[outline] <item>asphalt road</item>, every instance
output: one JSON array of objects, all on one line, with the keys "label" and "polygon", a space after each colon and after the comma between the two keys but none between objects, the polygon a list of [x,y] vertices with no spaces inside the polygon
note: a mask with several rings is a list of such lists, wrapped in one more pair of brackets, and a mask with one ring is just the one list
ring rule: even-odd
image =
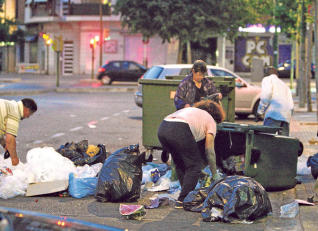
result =
[{"label": "asphalt road", "polygon": [[134,105],[133,93],[113,93],[106,92],[102,93],[51,93],[32,96],[18,96],[2,97],[2,98],[18,100],[27,97],[31,97],[38,103],[38,110],[34,115],[27,119],[21,121],[17,139],[18,145],[17,150],[23,162],[28,150],[35,147],[44,146],[50,146],[56,148],[65,143],[73,141],[77,142],[86,139],[92,144],[105,144],[107,151],[112,152],[122,147],[132,144],[141,143],[141,138],[142,110]]},{"label": "asphalt road", "polygon": [[[49,146],[57,148],[61,145],[71,141],[77,142],[87,138],[90,144],[105,144],[107,151],[111,152],[131,144],[141,143],[142,129],[142,110],[135,105],[132,92],[123,93],[102,92],[104,93],[50,93],[31,96],[38,104],[38,112],[28,119],[21,122],[18,137],[18,153],[24,163],[27,151],[34,147]],[[36,211],[58,216],[63,216],[131,230],[264,230],[268,228],[281,228],[295,220],[283,221],[271,216],[257,221],[252,224],[231,224],[203,222],[200,213],[187,212],[181,209],[174,209],[172,205],[151,210],[147,210],[147,215],[142,221],[124,220],[119,213],[119,203],[99,203],[92,197],[77,199],[70,197],[42,196],[38,197],[18,197],[7,200],[0,199],[0,206]],[[3,98],[19,100],[25,96],[8,96]]]}]

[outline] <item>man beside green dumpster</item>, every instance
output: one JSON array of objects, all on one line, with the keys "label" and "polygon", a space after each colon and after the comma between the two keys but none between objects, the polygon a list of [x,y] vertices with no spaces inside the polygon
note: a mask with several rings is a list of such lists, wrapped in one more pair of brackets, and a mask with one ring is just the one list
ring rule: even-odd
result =
[{"label": "man beside green dumpster", "polygon": [[16,149],[16,138],[18,130],[20,120],[25,119],[23,118],[28,118],[37,110],[37,106],[33,99],[25,98],[17,102],[12,100],[12,101],[0,99],[0,143],[5,150],[5,158],[11,157],[11,161],[13,166],[17,165],[19,164],[19,160]]},{"label": "man beside green dumpster", "polygon": [[262,83],[262,88],[261,97],[257,113],[257,119],[264,116],[264,120],[263,125],[268,126],[277,127],[281,127],[281,130],[277,133],[281,135],[289,136],[289,125],[291,118],[294,105],[291,92],[289,88],[282,80],[278,78],[278,74],[275,68],[270,66],[267,70],[269,75],[263,78]]},{"label": "man beside green dumpster", "polygon": [[[207,71],[207,67],[205,62],[201,60],[196,60],[194,63],[190,74],[185,78],[182,81],[179,85],[174,98],[175,107],[178,110],[183,108],[192,106],[194,103],[200,101],[202,97],[206,97],[217,93],[217,90],[212,81],[204,77]],[[222,97],[222,93],[218,93],[220,101]]]}]

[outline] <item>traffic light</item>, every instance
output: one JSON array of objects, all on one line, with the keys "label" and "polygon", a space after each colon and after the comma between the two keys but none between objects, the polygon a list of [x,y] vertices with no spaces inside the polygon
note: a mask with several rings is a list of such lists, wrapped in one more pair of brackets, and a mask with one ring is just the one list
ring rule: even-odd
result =
[{"label": "traffic light", "polygon": [[42,37],[44,40],[46,45],[49,46],[51,45],[53,41],[50,37],[49,34],[47,34],[43,33],[42,36]]},{"label": "traffic light", "polygon": [[90,48],[94,49],[95,47],[95,39],[93,38],[91,39],[90,40]]},{"label": "traffic light", "polygon": [[103,36],[104,40],[109,40],[110,38],[109,33],[109,29],[107,28],[106,27],[103,31]]}]

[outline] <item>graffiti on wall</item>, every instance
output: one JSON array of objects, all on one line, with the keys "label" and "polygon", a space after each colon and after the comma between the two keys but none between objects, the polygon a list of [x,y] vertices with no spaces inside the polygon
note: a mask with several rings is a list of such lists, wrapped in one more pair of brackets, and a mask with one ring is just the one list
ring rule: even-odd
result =
[{"label": "graffiti on wall", "polygon": [[235,42],[235,71],[238,72],[249,72],[251,69],[251,65],[253,57],[254,58],[262,59],[264,63],[264,65],[270,65],[272,64],[273,56],[273,49],[271,45],[270,44],[270,37],[264,37],[256,36],[254,37],[239,37]]}]

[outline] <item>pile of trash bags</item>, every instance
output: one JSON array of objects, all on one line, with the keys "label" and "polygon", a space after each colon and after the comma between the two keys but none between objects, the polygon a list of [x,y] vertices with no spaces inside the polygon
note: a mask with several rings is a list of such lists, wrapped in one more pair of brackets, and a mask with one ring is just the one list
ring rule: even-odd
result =
[{"label": "pile of trash bags", "polygon": [[68,142],[65,144],[60,146],[56,151],[62,155],[63,156],[73,161],[76,166],[82,166],[86,164],[91,165],[98,163],[104,163],[105,160],[109,154],[109,153],[106,152],[106,147],[102,144],[98,144],[97,146],[88,144],[88,140],[83,140],[77,143],[73,142],[70,143]]},{"label": "pile of trash bags", "polygon": [[110,155],[105,162],[103,166],[99,175],[95,197],[98,201],[103,202],[113,202],[124,201],[128,202],[135,201],[140,197],[142,177],[142,165],[145,160],[145,153],[140,154],[139,149],[139,145],[130,145],[130,146],[118,150]]},{"label": "pile of trash bags", "polygon": [[45,147],[41,148],[35,148],[28,151],[26,158],[26,163],[21,162],[16,166],[12,166],[11,159],[3,159],[3,156],[0,156],[0,169],[7,170],[0,175],[0,198],[6,199],[21,195],[25,195],[28,185],[34,183],[48,182],[62,180],[69,180],[69,173],[73,173],[78,177],[84,178],[89,177],[95,177],[102,167],[102,162],[91,166],[87,165],[76,167],[72,161],[54,150],[52,147]]},{"label": "pile of trash bags", "polygon": [[184,209],[190,211],[197,212],[201,212],[204,221],[210,222],[215,221],[233,222],[236,221],[252,221],[258,218],[265,216],[272,211],[271,203],[265,190],[257,181],[249,177],[233,175],[235,176],[229,176],[217,182],[212,183],[209,187],[197,189],[189,193],[184,200]]}]

